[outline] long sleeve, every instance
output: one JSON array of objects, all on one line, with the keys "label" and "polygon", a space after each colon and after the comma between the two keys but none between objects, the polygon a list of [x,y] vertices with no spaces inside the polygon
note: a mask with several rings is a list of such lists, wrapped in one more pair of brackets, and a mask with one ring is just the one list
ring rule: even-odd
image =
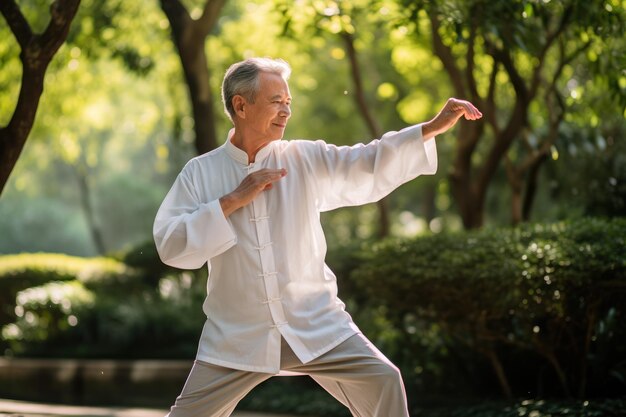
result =
[{"label": "long sleeve", "polygon": [[188,171],[183,170],[166,196],[157,213],[153,227],[153,235],[160,258],[165,264],[184,269],[198,269],[213,257],[222,253],[237,243],[236,235],[223,213],[218,198],[205,203],[199,199]]},{"label": "long sleeve", "polygon": [[437,171],[437,156],[434,138],[427,141],[423,141],[421,125],[416,125],[397,132],[389,132],[379,140],[374,140],[370,143],[351,146],[337,146],[318,141],[313,159],[312,168],[318,191],[318,206],[320,211],[328,211],[339,207],[357,205],[378,201],[402,184],[420,175],[431,175]]}]

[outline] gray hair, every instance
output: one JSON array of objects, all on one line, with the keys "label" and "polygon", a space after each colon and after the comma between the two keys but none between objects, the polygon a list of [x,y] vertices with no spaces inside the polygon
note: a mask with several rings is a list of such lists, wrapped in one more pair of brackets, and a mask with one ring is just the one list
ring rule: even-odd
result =
[{"label": "gray hair", "polygon": [[282,59],[262,58],[249,58],[245,60],[231,65],[226,72],[222,85],[222,99],[226,114],[231,120],[234,120],[235,112],[232,102],[235,95],[240,95],[253,104],[259,89],[259,76],[260,72],[265,72],[277,74],[287,81],[291,73],[291,69],[288,63]]}]

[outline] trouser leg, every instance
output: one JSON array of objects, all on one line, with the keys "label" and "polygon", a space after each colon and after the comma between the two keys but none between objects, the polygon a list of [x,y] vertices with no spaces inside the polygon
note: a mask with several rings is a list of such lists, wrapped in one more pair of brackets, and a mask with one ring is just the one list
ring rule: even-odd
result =
[{"label": "trouser leg", "polygon": [[282,359],[283,357],[282,369],[304,373],[309,375],[340,402],[347,406],[355,417],[409,417],[405,389],[399,370],[362,334],[358,334],[351,337],[332,350],[318,358],[306,364],[302,364],[287,345],[283,344]]},{"label": "trouser leg", "polygon": [[272,376],[271,374],[256,373],[231,369],[199,361],[195,361],[183,389],[167,417],[229,417],[240,400],[257,385]]}]

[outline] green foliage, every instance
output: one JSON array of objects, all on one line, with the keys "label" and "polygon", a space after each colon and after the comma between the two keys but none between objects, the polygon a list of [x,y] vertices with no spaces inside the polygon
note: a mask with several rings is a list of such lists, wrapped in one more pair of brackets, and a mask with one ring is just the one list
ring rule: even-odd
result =
[{"label": "green foliage", "polygon": [[[466,403],[447,400],[445,405],[428,405],[422,404],[411,409],[411,415],[418,417],[555,417],[559,416],[580,417],[621,417],[626,406],[626,401],[622,398],[613,399],[579,400],[521,400],[513,402],[491,401],[483,401],[479,404],[472,402]],[[239,409],[268,412],[335,417],[351,416],[349,411],[325,392],[311,380],[298,377],[285,379],[270,379],[256,388],[240,402]]]},{"label": "green foliage", "polygon": [[[626,126],[623,122],[623,116],[612,120],[605,120],[603,127],[589,127],[569,132],[557,142],[559,164],[551,168],[548,174],[553,186],[551,191],[553,199],[558,200],[561,204],[577,207],[582,215],[601,216],[619,216],[626,212],[626,142],[622,139],[626,134]],[[577,169],[573,170],[567,168],[575,165]],[[579,112],[584,113],[584,109],[580,108]]]},{"label": "green foliage", "polygon": [[82,258],[59,254],[41,254],[25,254],[0,256],[0,305],[2,309],[0,313],[0,326],[7,323],[16,317],[14,311],[16,295],[27,288],[41,286],[53,281],[58,282],[76,280],[89,289],[96,291],[115,291],[118,285],[130,282],[136,272],[122,263],[109,258]]},{"label": "green foliage", "polygon": [[[192,358],[196,350],[195,342],[205,318],[201,309],[201,298],[187,295],[188,300],[177,302],[165,296],[146,291],[140,294],[125,292],[123,296],[99,295],[86,289],[77,280],[64,283],[50,283],[40,287],[34,287],[19,293],[17,299],[19,316],[16,322],[5,326],[2,330],[3,337],[9,344],[11,355],[58,357],[111,358]],[[61,304],[51,303],[52,297],[60,294],[65,295]],[[82,298],[73,297],[74,288],[80,288]]]},{"label": "green foliage", "polygon": [[55,281],[39,286],[29,288],[19,292],[16,298],[16,304],[15,311],[17,318],[16,322],[2,327],[2,338],[10,343],[15,340],[25,341],[44,348],[61,338],[67,340],[67,332],[78,323],[77,313],[80,317],[80,311],[88,309],[94,305],[95,294],[78,281],[61,282]]},{"label": "green foliage", "polygon": [[138,271],[143,277],[143,281],[157,286],[159,281],[163,276],[170,274],[175,274],[177,270],[162,263],[160,259],[153,239],[151,239],[133,247],[125,252],[121,252],[114,256],[122,262]]},{"label": "green foliage", "polygon": [[243,410],[251,410],[259,412],[296,414],[305,416],[334,417],[347,417],[351,415],[349,410],[331,396],[308,377],[273,378],[261,384],[242,400],[237,407]]},{"label": "green foliage", "polygon": [[[475,354],[474,363],[488,360],[506,364],[516,357],[553,368],[544,378],[557,388],[545,389],[553,395],[579,393],[595,386],[583,376],[592,367],[594,381],[619,386],[625,374],[617,358],[624,355],[623,342],[626,332],[616,323],[624,317],[626,270],[626,219],[584,219],[548,225],[528,225],[514,229],[497,229],[463,233],[439,235],[409,240],[393,240],[373,245],[361,254],[359,267],[349,275],[352,287],[357,289],[358,298],[369,300],[368,309],[383,308],[387,318],[403,336],[402,341],[410,346],[405,352],[398,351],[398,361],[410,365],[411,378],[421,381],[429,367],[429,360],[458,354],[470,348]],[[522,372],[513,362],[507,370],[516,376],[514,384],[521,392],[536,391],[535,382]],[[402,355],[415,355],[415,350],[431,356],[408,358]],[[435,366],[431,376],[444,373]]]},{"label": "green foliage", "polygon": [[[13,301],[4,300],[2,305],[12,308],[13,322],[2,327],[3,340],[12,355],[59,357],[120,357],[124,358],[179,357],[192,357],[196,350],[197,337],[205,319],[202,309],[206,279],[201,273],[183,272],[164,274],[170,270],[154,268],[142,271],[110,258],[83,259],[61,255],[12,255],[0,258],[1,271],[0,282],[14,294],[18,286],[10,287],[7,283],[16,282],[29,287],[18,292]],[[135,259],[142,250],[138,249],[126,259]]]},{"label": "green foliage", "polygon": [[578,417],[615,417],[622,416],[626,405],[625,399],[606,399],[608,400],[576,401],[557,401],[535,400],[526,400],[513,403],[486,402],[480,405],[458,406],[451,406],[439,409],[421,409],[414,414],[421,417],[555,417],[559,416]]}]

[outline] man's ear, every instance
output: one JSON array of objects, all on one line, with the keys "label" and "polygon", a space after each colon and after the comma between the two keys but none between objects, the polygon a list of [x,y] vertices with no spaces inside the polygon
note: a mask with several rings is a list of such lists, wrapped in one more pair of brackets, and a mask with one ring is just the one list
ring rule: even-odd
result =
[{"label": "man's ear", "polygon": [[245,106],[246,102],[244,98],[240,95],[236,95],[232,98],[232,102],[235,113],[239,118],[244,119],[245,119]]}]

